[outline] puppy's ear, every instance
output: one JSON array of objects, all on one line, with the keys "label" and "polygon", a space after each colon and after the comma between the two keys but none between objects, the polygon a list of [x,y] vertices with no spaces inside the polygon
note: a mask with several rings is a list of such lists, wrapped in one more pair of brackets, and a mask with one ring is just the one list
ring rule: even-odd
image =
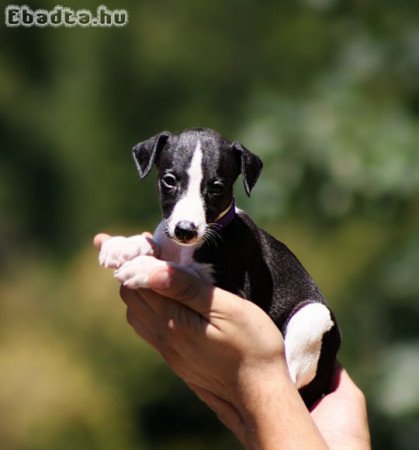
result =
[{"label": "puppy's ear", "polygon": [[238,142],[234,142],[232,145],[234,150],[236,151],[240,159],[241,172],[243,179],[244,188],[247,195],[250,196],[250,193],[257,181],[262,169],[263,164],[260,158],[248,150]]},{"label": "puppy's ear", "polygon": [[151,138],[134,146],[132,150],[135,163],[141,179],[143,178],[149,173],[158,154],[165,144],[171,133],[165,131]]}]

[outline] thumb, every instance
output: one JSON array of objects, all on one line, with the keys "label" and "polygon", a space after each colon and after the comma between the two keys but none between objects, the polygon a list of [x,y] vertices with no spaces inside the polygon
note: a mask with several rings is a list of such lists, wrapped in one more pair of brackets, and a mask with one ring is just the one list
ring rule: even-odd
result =
[{"label": "thumb", "polygon": [[182,267],[172,263],[157,269],[150,273],[149,280],[149,288],[162,295],[178,302],[201,314],[205,314],[210,310],[213,300],[214,287],[197,276],[197,274],[188,268]]},{"label": "thumb", "polygon": [[100,251],[102,244],[108,239],[112,237],[108,234],[104,233],[98,233],[94,238],[93,243],[96,248]]}]

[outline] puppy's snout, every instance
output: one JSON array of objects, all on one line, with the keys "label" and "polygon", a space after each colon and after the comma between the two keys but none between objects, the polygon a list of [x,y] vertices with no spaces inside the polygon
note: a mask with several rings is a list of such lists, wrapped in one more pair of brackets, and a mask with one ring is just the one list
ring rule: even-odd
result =
[{"label": "puppy's snout", "polygon": [[180,221],[176,226],[174,232],[176,238],[180,241],[186,243],[190,241],[198,236],[198,231],[197,226],[193,223],[189,221]]}]

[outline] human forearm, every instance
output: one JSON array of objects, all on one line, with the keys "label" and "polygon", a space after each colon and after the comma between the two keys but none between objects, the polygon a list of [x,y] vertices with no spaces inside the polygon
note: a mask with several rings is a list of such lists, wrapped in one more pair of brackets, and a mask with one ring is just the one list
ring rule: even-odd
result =
[{"label": "human forearm", "polygon": [[240,394],[240,400],[236,407],[241,417],[241,422],[243,427],[242,442],[248,450],[308,449],[327,449],[328,447],[319,432],[308,412],[298,392],[286,372],[282,368],[269,374],[261,372],[252,386],[248,385],[242,388]]}]

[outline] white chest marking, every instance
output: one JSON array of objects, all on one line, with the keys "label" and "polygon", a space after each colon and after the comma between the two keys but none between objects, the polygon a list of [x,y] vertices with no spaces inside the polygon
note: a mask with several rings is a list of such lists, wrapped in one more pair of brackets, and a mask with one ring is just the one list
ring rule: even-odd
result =
[{"label": "white chest marking", "polygon": [[169,233],[173,236],[176,225],[181,221],[186,221],[191,222],[198,228],[198,237],[202,237],[205,232],[206,226],[206,221],[204,203],[201,193],[201,185],[203,177],[202,168],[202,151],[200,142],[199,140],[194,151],[190,165],[187,171],[188,179],[188,185],[184,195],[179,200],[176,204],[168,221]]},{"label": "white chest marking", "polygon": [[287,325],[285,337],[285,349],[287,362],[291,377],[297,388],[307,385],[315,377],[321,349],[323,335],[333,327],[333,323],[330,312],[327,307],[320,303],[309,303],[294,314]]}]

